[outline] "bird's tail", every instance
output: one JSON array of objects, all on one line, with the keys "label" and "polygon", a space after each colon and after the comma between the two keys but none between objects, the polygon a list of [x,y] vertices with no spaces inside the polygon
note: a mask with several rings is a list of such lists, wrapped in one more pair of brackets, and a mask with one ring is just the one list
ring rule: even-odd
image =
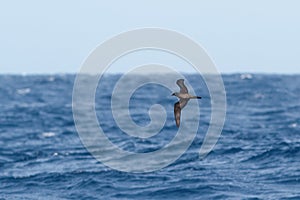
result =
[{"label": "bird's tail", "polygon": [[189,98],[194,99],[201,99],[203,97],[197,96],[192,96]]}]

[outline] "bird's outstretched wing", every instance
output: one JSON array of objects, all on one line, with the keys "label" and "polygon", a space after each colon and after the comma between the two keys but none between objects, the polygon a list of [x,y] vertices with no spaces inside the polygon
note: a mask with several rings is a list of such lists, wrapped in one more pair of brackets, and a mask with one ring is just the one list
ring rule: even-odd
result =
[{"label": "bird's outstretched wing", "polygon": [[180,103],[178,102],[174,104],[174,113],[176,125],[178,128],[180,126],[180,122],[181,110]]},{"label": "bird's outstretched wing", "polygon": [[176,84],[177,82],[177,84],[180,88],[180,93],[188,93],[188,90],[184,83],[184,79],[180,79],[178,80],[177,80]]},{"label": "bird's outstretched wing", "polygon": [[185,106],[187,104],[188,100],[182,99],[180,99],[180,101],[174,104],[174,114],[177,127],[181,126],[180,125],[180,121],[181,111]]}]

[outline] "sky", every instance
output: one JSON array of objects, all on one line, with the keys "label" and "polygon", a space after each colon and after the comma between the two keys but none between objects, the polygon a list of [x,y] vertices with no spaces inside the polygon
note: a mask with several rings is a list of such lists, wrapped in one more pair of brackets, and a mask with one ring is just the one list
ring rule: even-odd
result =
[{"label": "sky", "polygon": [[[215,63],[218,70],[223,73],[255,72],[264,73],[300,73],[300,11],[300,1],[294,0],[279,1],[275,0],[247,0],[243,1],[237,0],[208,0],[204,1],[198,0],[183,1],[171,0],[161,1],[157,0],[145,1],[132,0],[120,1],[101,1],[91,0],[85,1],[67,0],[61,1],[57,0],[45,1],[32,0],[20,1],[12,0],[8,1],[0,0],[0,73],[74,73],[78,72],[82,64],[92,50],[106,40],[122,32],[143,27],[156,27],[174,30],[190,37],[204,48]],[[130,65],[130,61],[141,59],[139,55],[137,58],[132,57],[124,61],[124,65]],[[121,71],[126,68],[115,66],[113,72]],[[167,59],[168,56],[160,55],[158,60]],[[175,60],[171,61],[170,65],[175,64]],[[184,66],[180,70],[185,72]]]}]

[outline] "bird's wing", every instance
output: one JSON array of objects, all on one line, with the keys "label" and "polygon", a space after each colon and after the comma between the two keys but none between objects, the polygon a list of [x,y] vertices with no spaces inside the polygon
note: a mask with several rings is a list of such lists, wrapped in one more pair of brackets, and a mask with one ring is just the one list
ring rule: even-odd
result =
[{"label": "bird's wing", "polygon": [[180,93],[188,93],[188,90],[184,83],[184,79],[180,79],[178,80],[177,80],[176,84],[177,82],[177,84],[180,88]]},{"label": "bird's wing", "polygon": [[176,126],[179,127],[180,125],[180,121],[181,111],[180,102],[178,102],[174,104],[174,117],[175,115]]}]

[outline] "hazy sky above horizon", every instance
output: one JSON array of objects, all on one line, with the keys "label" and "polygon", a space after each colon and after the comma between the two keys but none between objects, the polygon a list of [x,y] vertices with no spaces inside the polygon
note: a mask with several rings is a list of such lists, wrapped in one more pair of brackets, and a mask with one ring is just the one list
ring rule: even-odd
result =
[{"label": "hazy sky above horizon", "polygon": [[[283,1],[273,0],[260,1],[256,0],[241,1],[237,0],[185,1],[167,0],[135,1],[73,1],[69,0],[61,1],[56,0],[48,1],[29,0],[25,1],[1,1],[0,12],[0,52],[1,56],[0,63],[0,73],[52,73],[77,72],[85,59],[93,49],[110,37],[128,30],[145,27],[157,27],[175,30],[188,36],[205,48],[208,53],[215,63],[219,71],[224,73],[245,72],[293,73],[300,73],[300,11],[300,1],[292,0]],[[115,72],[124,70],[115,67]],[[185,67],[179,68],[181,71],[185,71]],[[130,64],[130,59],[123,63]],[[158,59],[164,59],[163,55]]]}]

